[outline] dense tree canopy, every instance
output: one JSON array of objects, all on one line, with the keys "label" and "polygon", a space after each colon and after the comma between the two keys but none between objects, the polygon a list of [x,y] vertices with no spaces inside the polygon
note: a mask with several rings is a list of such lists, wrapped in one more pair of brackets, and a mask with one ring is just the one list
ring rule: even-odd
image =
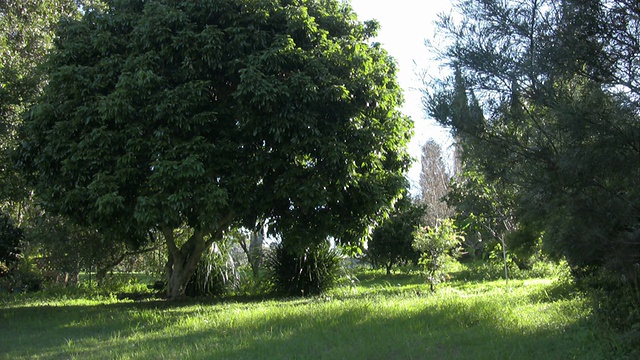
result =
[{"label": "dense tree canopy", "polygon": [[[47,209],[98,227],[105,235],[142,243],[149,228],[163,233],[169,250],[169,297],[181,296],[186,282],[204,250],[233,224],[255,225],[257,219],[269,218],[275,231],[297,242],[318,240],[330,235],[347,242],[359,238],[396,198],[404,185],[403,174],[410,162],[405,147],[411,133],[411,122],[396,110],[403,98],[395,79],[395,64],[380,46],[366,43],[376,33],[376,23],[360,23],[348,5],[339,2],[310,0],[242,1],[110,0],[103,9],[87,8],[80,20],[68,19],[60,24],[54,50],[48,62],[49,81],[42,98],[26,117],[19,158]],[[189,236],[184,243],[176,242],[176,229],[187,227]]]},{"label": "dense tree canopy", "polygon": [[444,17],[439,25],[450,36],[451,44],[441,55],[456,73],[439,90],[432,92],[429,101],[429,110],[441,123],[451,127],[463,146],[463,154],[471,168],[478,169],[489,184],[499,180],[512,197],[514,214],[519,225],[526,224],[528,231],[535,227],[548,247],[568,259],[574,270],[591,272],[603,269],[615,275],[611,278],[637,279],[640,256],[640,193],[638,183],[640,172],[640,87],[640,67],[637,59],[640,19],[637,2],[628,0],[599,1],[543,0],[507,1],[460,1],[458,7],[465,20],[457,23],[452,17]]}]

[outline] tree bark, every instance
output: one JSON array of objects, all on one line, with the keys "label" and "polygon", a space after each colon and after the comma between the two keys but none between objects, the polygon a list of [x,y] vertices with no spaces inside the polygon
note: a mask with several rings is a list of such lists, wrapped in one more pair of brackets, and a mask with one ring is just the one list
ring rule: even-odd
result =
[{"label": "tree bark", "polygon": [[261,264],[262,260],[262,248],[266,234],[266,223],[261,221],[251,233],[250,239],[250,243],[248,251],[248,259],[253,272],[254,278],[258,277]]},{"label": "tree bark", "polygon": [[[172,300],[184,297],[187,284],[190,278],[193,274],[206,248],[210,248],[214,241],[221,239],[224,233],[230,225],[233,219],[233,213],[229,213],[226,217],[220,220],[216,231],[212,233],[196,228],[185,244],[180,247],[177,246],[174,229],[170,227],[165,227],[161,229],[167,245],[169,255],[166,267],[167,275],[167,298]],[[205,236],[210,236],[206,240]]]},{"label": "tree bark", "polygon": [[391,275],[391,271],[393,264],[394,263],[390,261],[385,264],[386,271],[386,275],[389,276]]},{"label": "tree bark", "polygon": [[191,276],[194,272],[206,246],[205,245],[204,237],[205,233],[200,230],[196,230],[182,247],[178,248],[175,241],[174,229],[163,229],[163,231],[169,252],[169,259],[166,266],[168,279],[167,284],[167,298],[172,300],[184,297],[187,283]]}]

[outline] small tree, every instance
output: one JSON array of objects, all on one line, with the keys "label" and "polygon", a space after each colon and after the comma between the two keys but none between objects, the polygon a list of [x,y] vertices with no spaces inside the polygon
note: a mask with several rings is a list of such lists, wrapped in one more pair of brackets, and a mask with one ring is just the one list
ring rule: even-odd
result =
[{"label": "small tree", "polygon": [[375,229],[368,243],[368,254],[374,266],[385,265],[386,273],[390,276],[392,267],[403,261],[416,261],[419,255],[412,246],[414,229],[422,224],[422,220],[425,212],[423,206],[415,205],[410,197],[403,197],[396,205],[396,210],[379,227]]},{"label": "small tree", "polygon": [[457,255],[463,237],[451,219],[445,219],[439,226],[431,227],[418,227],[414,234],[413,248],[421,253],[419,264],[423,267],[430,285],[431,291],[435,291],[435,286],[443,280],[446,273],[446,267]]}]

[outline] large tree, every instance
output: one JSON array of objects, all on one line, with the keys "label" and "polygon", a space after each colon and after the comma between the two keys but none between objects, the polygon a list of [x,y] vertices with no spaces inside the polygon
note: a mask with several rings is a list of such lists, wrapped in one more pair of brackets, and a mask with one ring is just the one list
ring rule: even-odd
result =
[{"label": "large tree", "polygon": [[[168,250],[168,297],[180,297],[203,252],[232,225],[252,226],[257,220],[269,218],[273,230],[292,242],[318,241],[330,235],[347,242],[357,240],[400,194],[409,159],[406,148],[413,124],[396,110],[403,99],[395,78],[395,64],[383,49],[367,42],[376,32],[376,22],[359,22],[349,6],[339,1],[295,0],[262,1],[220,0],[216,1],[136,0],[109,0],[103,10],[87,7],[81,20],[67,19],[59,27],[55,50],[47,63],[50,77],[44,95],[25,120],[20,151],[21,162],[47,209],[97,227],[106,235],[132,242],[144,242],[146,231],[155,229],[164,235]],[[179,242],[177,229],[188,229],[187,239]]]},{"label": "large tree", "polygon": [[[640,34],[640,15],[636,1],[624,0],[601,1],[541,0],[508,1],[478,0],[457,3],[464,21],[456,22],[454,17],[442,17],[441,28],[451,39],[450,45],[441,54],[457,75],[445,80],[445,86],[432,93],[429,101],[431,114],[444,124],[452,127],[454,134],[466,144],[462,149],[488,182],[502,181],[513,198],[513,213],[518,222],[544,235],[544,242],[558,254],[564,255],[577,273],[604,271],[614,275],[610,279],[626,279],[630,285],[639,277],[636,265],[640,259],[640,193],[637,180],[640,176],[640,86],[640,68],[637,57]],[[473,96],[465,99],[470,106],[460,106],[464,94]],[[484,115],[477,116],[481,108]]]}]

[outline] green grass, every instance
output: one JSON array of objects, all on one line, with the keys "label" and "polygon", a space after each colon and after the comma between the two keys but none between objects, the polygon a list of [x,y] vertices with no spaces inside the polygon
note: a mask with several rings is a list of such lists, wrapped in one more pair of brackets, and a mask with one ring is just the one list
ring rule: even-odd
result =
[{"label": "green grass", "polygon": [[210,300],[175,302],[151,301],[145,302],[117,301],[113,296],[96,296],[92,301],[84,296],[28,294],[0,299],[0,358],[13,359],[601,359],[620,358],[614,335],[602,330],[590,319],[588,301],[564,281],[547,278],[512,280],[507,286],[503,280],[483,281],[463,280],[463,270],[449,282],[441,286],[432,294],[419,276],[409,273],[388,277],[379,272],[359,273],[357,282],[347,283],[324,296],[302,299],[278,300],[228,300],[221,302]]}]

